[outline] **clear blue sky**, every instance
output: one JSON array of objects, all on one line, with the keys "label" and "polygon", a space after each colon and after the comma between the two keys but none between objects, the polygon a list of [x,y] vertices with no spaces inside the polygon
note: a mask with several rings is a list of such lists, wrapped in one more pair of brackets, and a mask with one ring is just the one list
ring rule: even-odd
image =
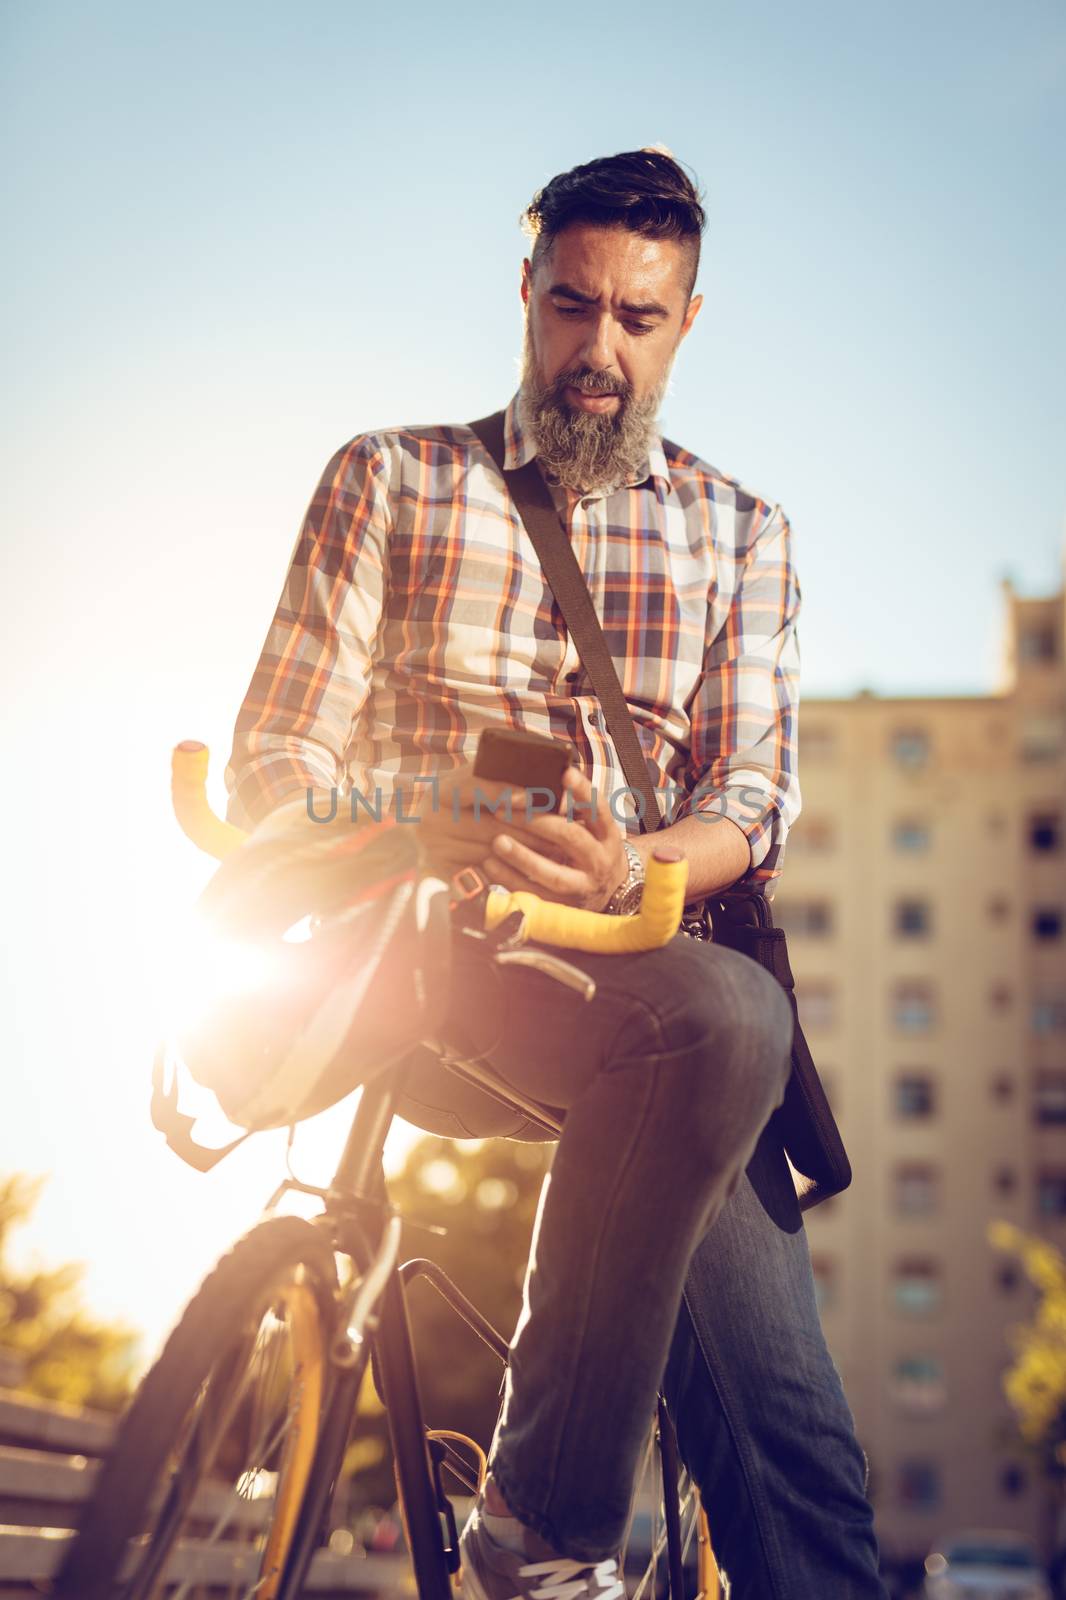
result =
[{"label": "clear blue sky", "polygon": [[[57,1169],[38,1231],[48,1253],[93,1256],[93,1296],[155,1324],[269,1187],[251,1153],[231,1178],[187,1176],[147,1130],[143,1101],[165,924],[204,876],[166,817],[166,751],[187,734],[224,749],[307,500],[324,460],[353,433],[394,422],[464,419],[508,397],[520,341],[517,216],[537,186],[560,169],[596,155],[661,140],[694,168],[708,195],[703,314],[679,361],[665,416],[668,433],[787,508],[805,595],[802,643],[807,691],[965,692],[994,686],[1002,573],[1034,593],[1060,583],[1066,486],[1063,444],[1066,15],[1058,1],[906,0],[888,9],[842,3],[596,4],[547,12],[476,4],[373,9],[340,3],[157,6],[10,1],[3,8],[3,341],[10,381],[2,415],[9,848],[3,1000],[9,1085],[0,1164]],[[131,1300],[116,1245],[152,1236],[161,1257]],[[93,1150],[84,1135],[95,1113],[111,1130]]]}]

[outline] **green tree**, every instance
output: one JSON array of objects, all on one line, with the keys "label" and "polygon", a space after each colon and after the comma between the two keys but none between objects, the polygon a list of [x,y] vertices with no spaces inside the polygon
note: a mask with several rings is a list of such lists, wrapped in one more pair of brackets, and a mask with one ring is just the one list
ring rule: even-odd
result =
[{"label": "green tree", "polygon": [[1017,1256],[1036,1292],[1036,1306],[1029,1321],[1012,1329],[1014,1359],[1004,1375],[1004,1391],[1014,1413],[1019,1434],[1045,1480],[1046,1492],[1043,1501],[1041,1543],[1048,1558],[1061,1541],[1060,1524],[1066,1478],[1066,1258],[1050,1244],[1001,1221],[989,1226],[989,1241],[997,1248]]},{"label": "green tree", "polygon": [[135,1331],[121,1324],[100,1322],[85,1309],[80,1298],[84,1267],[72,1264],[50,1269],[35,1268],[19,1274],[9,1260],[10,1235],[30,1219],[46,1180],[15,1174],[0,1179],[0,1348],[12,1353],[25,1373],[19,1387],[42,1398],[118,1411],[125,1404],[131,1390],[137,1341]]},{"label": "green tree", "polygon": [[1013,1329],[1014,1360],[1004,1376],[1004,1390],[1016,1417],[1020,1435],[1035,1454],[1046,1477],[1059,1484],[1066,1482],[1066,1261],[1055,1247],[1004,1222],[995,1222],[988,1231],[991,1244],[1018,1257],[1038,1296],[1032,1320]]}]

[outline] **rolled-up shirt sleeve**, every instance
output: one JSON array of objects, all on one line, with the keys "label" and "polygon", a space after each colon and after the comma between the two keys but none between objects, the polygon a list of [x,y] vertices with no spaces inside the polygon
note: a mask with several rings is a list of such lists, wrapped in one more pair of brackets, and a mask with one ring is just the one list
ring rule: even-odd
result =
[{"label": "rolled-up shirt sleeve", "polygon": [[779,506],[774,506],[744,554],[726,620],[707,648],[701,676],[690,708],[691,748],[684,782],[689,798],[678,809],[678,816],[692,813],[727,817],[741,828],[750,843],[751,863],[738,885],[765,891],[781,871],[786,836],[800,809],[796,754],[799,684],[799,646],[795,627],[802,597],[792,561],[790,524]]},{"label": "rolled-up shirt sleeve", "polygon": [[327,465],[304,519],[278,604],[237,720],[226,776],[229,820],[249,828],[286,802],[310,792],[314,803],[329,806],[329,792],[344,786],[346,750],[354,721],[365,704],[388,580],[388,538],[391,526],[387,460],[372,438],[359,437],[336,453]]}]

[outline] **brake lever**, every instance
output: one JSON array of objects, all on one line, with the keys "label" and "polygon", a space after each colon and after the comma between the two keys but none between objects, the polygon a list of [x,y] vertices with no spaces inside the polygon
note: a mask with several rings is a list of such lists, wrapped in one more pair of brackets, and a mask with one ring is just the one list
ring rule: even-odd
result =
[{"label": "brake lever", "polygon": [[593,1000],[596,992],[596,981],[588,974],[574,965],[544,950],[537,948],[524,947],[520,949],[503,949],[493,953],[493,963],[500,966],[527,966],[575,990],[587,1001]]}]

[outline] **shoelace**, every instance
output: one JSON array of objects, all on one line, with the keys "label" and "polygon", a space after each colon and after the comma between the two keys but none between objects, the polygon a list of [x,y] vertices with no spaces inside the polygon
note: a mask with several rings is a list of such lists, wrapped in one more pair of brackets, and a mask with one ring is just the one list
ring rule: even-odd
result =
[{"label": "shoelace", "polygon": [[589,1595],[590,1578],[597,1580],[598,1588],[592,1591],[596,1600],[624,1600],[625,1589],[618,1572],[618,1564],[616,1558],[607,1558],[597,1563],[582,1562],[567,1557],[525,1565],[518,1569],[521,1577],[543,1577],[546,1581],[530,1592],[533,1600],[578,1600],[578,1596]]}]

